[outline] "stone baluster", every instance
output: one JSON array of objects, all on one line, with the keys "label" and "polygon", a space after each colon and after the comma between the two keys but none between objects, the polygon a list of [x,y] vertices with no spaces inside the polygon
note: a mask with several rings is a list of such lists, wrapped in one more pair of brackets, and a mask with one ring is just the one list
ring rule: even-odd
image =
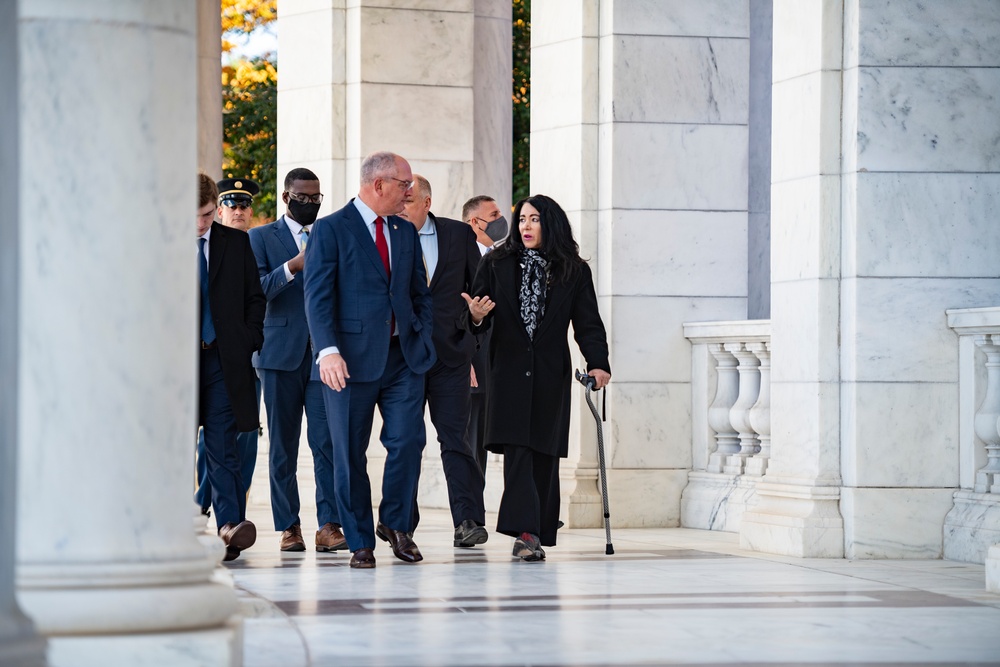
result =
[{"label": "stone baluster", "polygon": [[725,345],[717,343],[709,346],[709,351],[716,360],[717,382],[716,396],[708,411],[709,425],[715,433],[716,449],[710,456],[707,468],[709,472],[721,473],[729,456],[740,452],[740,440],[731,420],[730,413],[739,396],[740,385],[737,359]]},{"label": "stone baluster", "polygon": [[974,492],[980,493],[1000,493],[1000,426],[998,422],[1000,418],[1000,334],[976,335],[975,341],[986,356],[986,393],[982,403],[976,412],[974,424],[975,435],[985,444],[987,456],[987,464],[976,473]]},{"label": "stone baluster", "polygon": [[723,471],[728,474],[739,475],[743,473],[746,460],[757,451],[759,444],[756,433],[750,424],[749,415],[758,398],[760,387],[759,359],[747,347],[745,343],[725,343],[725,349],[733,354],[738,361],[739,392],[737,400],[730,410],[730,422],[739,435],[740,450],[727,458]]},{"label": "stone baluster", "polygon": [[746,461],[745,474],[762,476],[766,470],[770,452],[771,429],[770,418],[770,343],[764,342],[747,344],[747,349],[751,351],[759,361],[760,388],[757,400],[749,412],[749,418],[750,426],[758,435],[759,444],[757,452]]}]

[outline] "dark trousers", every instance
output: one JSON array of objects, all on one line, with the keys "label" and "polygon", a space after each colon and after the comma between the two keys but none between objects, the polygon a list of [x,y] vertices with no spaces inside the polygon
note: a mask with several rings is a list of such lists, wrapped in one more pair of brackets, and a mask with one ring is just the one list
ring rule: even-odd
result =
[{"label": "dark trousers", "polygon": [[333,443],[328,425],[323,395],[323,384],[318,380],[310,380],[313,364],[311,351],[307,349],[299,368],[293,371],[260,369],[270,442],[269,465],[271,506],[275,530],[282,531],[299,522],[300,501],[297,479],[297,464],[303,412],[307,420],[307,440],[312,453],[316,486],[317,525],[321,527],[326,523],[340,524],[336,506],[333,455]]},{"label": "dark trousers", "polygon": [[215,515],[217,525],[221,527],[227,523],[238,523],[245,519],[246,498],[240,470],[241,463],[237,445],[237,428],[230,401],[224,382],[218,348],[201,352],[200,365],[200,387],[199,398],[203,422],[206,462],[206,475],[211,488],[211,502]]},{"label": "dark trousers", "polygon": [[504,471],[504,489],[499,508],[497,532],[516,537],[525,532],[537,535],[543,546],[555,546],[560,504],[559,469],[559,458],[538,452],[526,447],[505,445],[503,453]]},{"label": "dark trousers", "polygon": [[471,392],[468,428],[468,438],[472,452],[476,459],[484,478],[487,467],[488,452],[485,447],[486,401],[486,394],[485,390]]},{"label": "dark trousers", "polygon": [[[479,526],[485,525],[484,487],[485,481],[480,465],[470,446],[468,432],[470,400],[469,368],[467,364],[453,369],[438,361],[425,377],[426,401],[429,407],[431,420],[437,432],[441,450],[442,464],[447,486],[453,525],[457,526],[464,520],[471,519]],[[417,512],[414,522],[414,528],[419,517]],[[414,498],[415,512],[417,506]]]},{"label": "dark trousers", "polygon": [[367,473],[367,449],[371,433],[375,406],[379,408],[383,421],[380,439],[386,450],[379,520],[389,528],[406,532],[413,530],[413,500],[419,479],[421,457],[426,437],[422,411],[424,375],[415,373],[407,366],[398,339],[390,345],[386,366],[380,379],[372,382],[349,382],[340,393],[324,386],[323,393],[333,445],[337,506],[342,527],[350,549],[374,548],[375,540],[370,480]]},{"label": "dark trousers", "polygon": [[[248,493],[251,485],[256,463],[258,444],[258,430],[237,433],[237,448],[240,459],[240,470],[244,496]],[[204,430],[199,430],[196,454],[196,487],[195,500],[205,511],[210,507],[212,498],[212,490],[207,473],[207,462],[205,452]],[[259,405],[261,393],[261,382],[257,378],[255,385],[257,400]]]}]

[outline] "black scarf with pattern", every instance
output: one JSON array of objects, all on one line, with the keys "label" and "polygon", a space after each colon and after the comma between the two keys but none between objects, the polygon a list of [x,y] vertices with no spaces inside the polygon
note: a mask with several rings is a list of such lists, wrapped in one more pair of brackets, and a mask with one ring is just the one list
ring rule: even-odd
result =
[{"label": "black scarf with pattern", "polygon": [[532,249],[525,249],[520,256],[521,275],[520,298],[520,306],[521,318],[529,338],[533,340],[535,332],[544,315],[547,290],[547,260],[539,251]]}]

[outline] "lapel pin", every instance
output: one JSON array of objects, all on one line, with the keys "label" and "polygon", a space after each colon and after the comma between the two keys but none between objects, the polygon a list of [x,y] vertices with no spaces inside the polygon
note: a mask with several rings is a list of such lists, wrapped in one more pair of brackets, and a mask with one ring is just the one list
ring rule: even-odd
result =
[{"label": "lapel pin", "polygon": [[398,228],[396,224],[393,224],[393,228],[394,230],[398,230]]}]

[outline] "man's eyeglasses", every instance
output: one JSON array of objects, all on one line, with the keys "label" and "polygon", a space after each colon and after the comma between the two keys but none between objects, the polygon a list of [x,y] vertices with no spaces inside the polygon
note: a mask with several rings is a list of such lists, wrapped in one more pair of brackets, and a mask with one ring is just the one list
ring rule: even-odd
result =
[{"label": "man's eyeglasses", "polygon": [[412,180],[404,180],[393,177],[387,177],[392,180],[396,181],[404,186],[403,190],[408,190],[412,186],[413,182]]},{"label": "man's eyeglasses", "polygon": [[252,202],[241,201],[231,200],[233,199],[228,199],[221,202],[221,205],[230,208],[235,208],[241,210],[252,209]]},{"label": "man's eyeglasses", "polygon": [[319,194],[309,195],[301,193],[296,193],[289,191],[287,191],[290,198],[300,203],[304,204],[308,203],[315,204],[321,204],[323,200],[323,194]]}]

